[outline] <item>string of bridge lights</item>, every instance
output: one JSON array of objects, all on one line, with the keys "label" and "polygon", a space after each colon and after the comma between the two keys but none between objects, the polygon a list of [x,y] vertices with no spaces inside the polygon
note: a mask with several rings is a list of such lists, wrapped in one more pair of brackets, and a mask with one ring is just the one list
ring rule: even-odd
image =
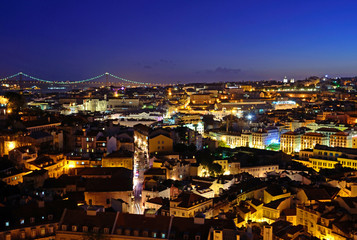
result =
[{"label": "string of bridge lights", "polygon": [[151,83],[147,83],[135,81],[123,78],[107,72],[108,73],[101,74],[97,76],[91,78],[75,81],[54,81],[42,79],[35,77],[32,76],[25,73],[20,72],[13,75],[2,78],[0,78],[0,81],[5,81],[19,76],[23,76],[29,78],[33,80],[50,84],[78,84],[87,82],[95,80],[105,76],[110,76],[119,80],[135,84],[148,85]]}]

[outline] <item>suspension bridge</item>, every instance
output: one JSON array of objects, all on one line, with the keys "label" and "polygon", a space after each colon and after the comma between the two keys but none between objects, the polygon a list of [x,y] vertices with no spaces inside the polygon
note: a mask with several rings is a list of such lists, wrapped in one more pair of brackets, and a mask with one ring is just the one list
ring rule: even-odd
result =
[{"label": "suspension bridge", "polygon": [[111,86],[131,86],[135,87],[146,86],[154,86],[163,85],[163,84],[143,82],[135,81],[123,78],[107,72],[94,77],[89,78],[75,81],[61,81],[49,80],[38,78],[22,72],[15,73],[16,74],[2,78],[0,78],[0,84],[18,84],[22,89],[26,84],[27,86],[34,85],[62,86],[79,87],[84,85]]}]

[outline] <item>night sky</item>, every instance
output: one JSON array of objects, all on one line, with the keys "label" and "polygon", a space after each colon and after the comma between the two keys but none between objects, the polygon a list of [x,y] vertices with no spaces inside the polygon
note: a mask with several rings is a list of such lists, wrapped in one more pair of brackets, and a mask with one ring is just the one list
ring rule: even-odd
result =
[{"label": "night sky", "polygon": [[281,79],[286,75],[290,78],[301,79],[312,75],[349,76],[357,75],[357,1],[300,0],[268,1],[259,0],[231,1],[166,0],[162,1],[151,0],[143,1],[130,0],[124,1],[68,1],[60,0],[28,1],[2,0],[1,5],[0,24],[0,78],[21,71],[34,76],[50,80],[78,80],[109,72],[131,80],[150,82],[203,82],[245,80]]}]

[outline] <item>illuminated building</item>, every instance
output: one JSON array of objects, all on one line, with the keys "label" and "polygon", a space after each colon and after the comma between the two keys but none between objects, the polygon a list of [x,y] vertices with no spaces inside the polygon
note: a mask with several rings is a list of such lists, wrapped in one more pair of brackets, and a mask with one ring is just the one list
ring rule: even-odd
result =
[{"label": "illuminated building", "polygon": [[[234,148],[242,146],[242,139],[241,134],[237,133],[225,132],[211,131],[210,130],[209,135],[212,139],[217,141],[221,141],[225,144],[232,148]],[[246,142],[245,141],[243,146],[246,146]],[[246,140],[249,141],[249,138]],[[250,135],[249,135],[250,137],[252,136]]]},{"label": "illuminated building", "polygon": [[1,180],[7,184],[10,185],[16,185],[22,183],[23,183],[23,176],[24,176],[31,173],[33,171],[27,171],[23,172],[19,171],[15,171],[17,172],[14,172],[2,177]]},{"label": "illuminated building", "polygon": [[301,145],[301,135],[295,132],[286,132],[281,135],[280,144],[280,148],[284,153],[291,154],[295,153],[300,151]]},{"label": "illuminated building", "polygon": [[316,133],[310,132],[309,133],[305,133],[301,138],[301,149],[313,149],[317,144],[322,145],[328,145],[328,138],[324,135],[320,133]]},{"label": "illuminated building", "polygon": [[193,193],[189,192],[183,192],[175,199],[170,200],[170,216],[175,216],[180,217],[191,218],[195,216],[197,212],[205,213],[206,217],[210,217],[210,213],[209,212],[213,205],[213,199],[208,199]]},{"label": "illuminated building", "polygon": [[357,170],[357,163],[356,156],[357,158],[357,153],[356,149],[352,148],[335,147],[331,147],[324,145],[316,145],[311,155],[310,151],[307,157],[309,159],[301,161],[303,163],[306,161],[305,165],[310,166],[317,171],[324,168],[330,169],[334,169],[336,164],[340,164],[344,167],[352,168]]},{"label": "illuminated building", "polygon": [[148,151],[149,153],[160,152],[171,152],[173,149],[173,141],[170,137],[165,134],[166,135],[159,133],[155,134],[151,134],[149,140],[149,146]]},{"label": "illuminated building", "polygon": [[0,239],[5,240],[33,239],[52,240],[56,240],[56,231],[58,227],[58,224],[62,215],[64,208],[72,206],[64,201],[58,203],[39,201],[33,202],[11,208],[7,207],[3,207],[0,216]]},{"label": "illuminated building", "polygon": [[[348,239],[333,232],[333,223],[338,217],[337,215],[332,213],[329,209],[333,209],[333,206],[327,206],[323,204],[317,205],[303,206],[301,205],[297,206],[297,224],[304,225],[308,232],[315,237],[322,239],[329,239],[333,240],[342,239]],[[331,212],[330,215],[326,213]]]},{"label": "illuminated building", "polygon": [[78,131],[75,135],[75,151],[78,153],[110,153],[116,150],[117,148],[117,140],[114,136],[110,137],[108,137],[104,136],[103,132],[102,132],[95,130],[90,130],[88,131],[84,130],[82,131]]},{"label": "illuminated building", "polygon": [[273,184],[274,185],[269,185],[264,191],[264,203],[269,203],[280,199],[284,199],[291,196],[291,194],[286,188],[279,185]]},{"label": "illuminated building", "polygon": [[284,110],[293,109],[298,107],[297,103],[295,101],[291,101],[291,100],[289,101],[276,101],[272,102],[272,103],[274,110]]},{"label": "illuminated building", "polygon": [[252,147],[252,133],[247,132],[243,132],[241,135],[241,146],[246,147]]},{"label": "illuminated building", "polygon": [[266,175],[268,172],[272,172],[280,170],[278,165],[265,165],[263,166],[254,166],[240,167],[240,172],[246,172],[257,178],[266,177]]},{"label": "illuminated building", "polygon": [[191,218],[185,218],[173,216],[158,215],[148,212],[143,215],[115,212],[105,212],[101,209],[89,208],[86,210],[67,210],[63,215],[63,217],[56,232],[56,240],[67,239],[82,239],[88,236],[99,236],[113,240],[144,239],[158,239],[189,240],[193,239],[198,240],[212,239],[217,240],[223,240],[229,238],[223,236],[229,236],[230,239],[239,239],[239,234],[233,221],[228,219],[205,219],[205,215],[199,214]]},{"label": "illuminated building", "polygon": [[117,168],[112,171],[117,173],[111,174],[110,177],[104,177],[97,174],[108,172],[110,168],[105,168],[97,171],[92,168],[88,168],[84,170],[89,174],[94,174],[90,177],[86,178],[86,182],[84,194],[85,202],[89,205],[99,205],[107,207],[111,207],[111,199],[120,199],[132,206],[134,205],[133,200],[133,175],[131,170],[123,168]]},{"label": "illuminated building", "polygon": [[253,148],[266,149],[270,144],[274,144],[279,143],[279,132],[277,128],[268,128],[264,129],[261,129],[260,131],[252,133],[252,146]]},{"label": "illuminated building", "polygon": [[333,147],[342,147],[351,148],[352,146],[352,137],[350,134],[343,132],[337,132],[337,133],[330,135],[330,146]]},{"label": "illuminated building", "polygon": [[276,200],[270,202],[263,205],[262,209],[263,213],[263,220],[269,223],[272,223],[281,218],[281,213],[285,210],[290,209],[291,205],[291,198],[289,197],[285,198],[283,198]]},{"label": "illuminated building", "polygon": [[128,151],[118,150],[107,155],[102,158],[102,167],[123,167],[128,169],[133,170],[133,153]]},{"label": "illuminated building", "polygon": [[215,98],[210,95],[212,94],[192,94],[190,97],[190,103],[194,105],[201,105],[210,104],[214,104],[216,100]]},{"label": "illuminated building", "polygon": [[32,146],[22,146],[24,147],[19,147],[14,149],[9,152],[9,159],[13,161],[19,166],[23,166],[25,162],[30,162],[36,159],[38,155],[37,154],[36,148]]}]

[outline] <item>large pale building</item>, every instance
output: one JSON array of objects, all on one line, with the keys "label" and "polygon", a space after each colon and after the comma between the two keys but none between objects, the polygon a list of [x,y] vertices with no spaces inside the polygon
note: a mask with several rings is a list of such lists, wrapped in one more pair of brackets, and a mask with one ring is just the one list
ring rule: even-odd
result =
[{"label": "large pale building", "polygon": [[279,141],[279,132],[277,128],[271,128],[267,129],[264,129],[260,131],[252,133],[252,144],[253,148],[265,149],[271,144],[278,143]]},{"label": "large pale building", "polygon": [[128,169],[133,170],[133,161],[134,161],[133,157],[133,153],[128,151],[122,150],[118,150],[107,155],[102,158],[102,167],[123,167]]},{"label": "large pale building", "polygon": [[280,144],[280,148],[284,153],[291,154],[295,153],[300,151],[301,147],[301,135],[295,132],[286,132],[281,135]]},{"label": "large pale building", "polygon": [[198,105],[210,104],[214,104],[215,102],[215,98],[211,97],[211,94],[194,94],[190,96],[190,100],[191,104]]},{"label": "large pale building", "polygon": [[172,138],[165,134],[161,133],[156,133],[158,134],[152,135],[150,136],[149,141],[149,153],[162,152],[171,152],[173,149],[173,142]]},{"label": "large pale building", "polygon": [[198,212],[203,213],[208,217],[210,216],[209,211],[213,206],[213,199],[209,199],[196,194],[191,192],[182,192],[177,198],[170,201],[170,215],[173,216],[181,217],[190,218],[194,217]]},{"label": "large pale building", "polygon": [[352,137],[350,134],[343,132],[337,132],[337,133],[330,135],[330,146],[333,147],[342,147],[351,148],[352,146]]},{"label": "large pale building", "polygon": [[328,145],[328,138],[324,135],[320,133],[310,132],[306,133],[301,137],[301,149],[313,149],[317,144],[322,145]]}]

